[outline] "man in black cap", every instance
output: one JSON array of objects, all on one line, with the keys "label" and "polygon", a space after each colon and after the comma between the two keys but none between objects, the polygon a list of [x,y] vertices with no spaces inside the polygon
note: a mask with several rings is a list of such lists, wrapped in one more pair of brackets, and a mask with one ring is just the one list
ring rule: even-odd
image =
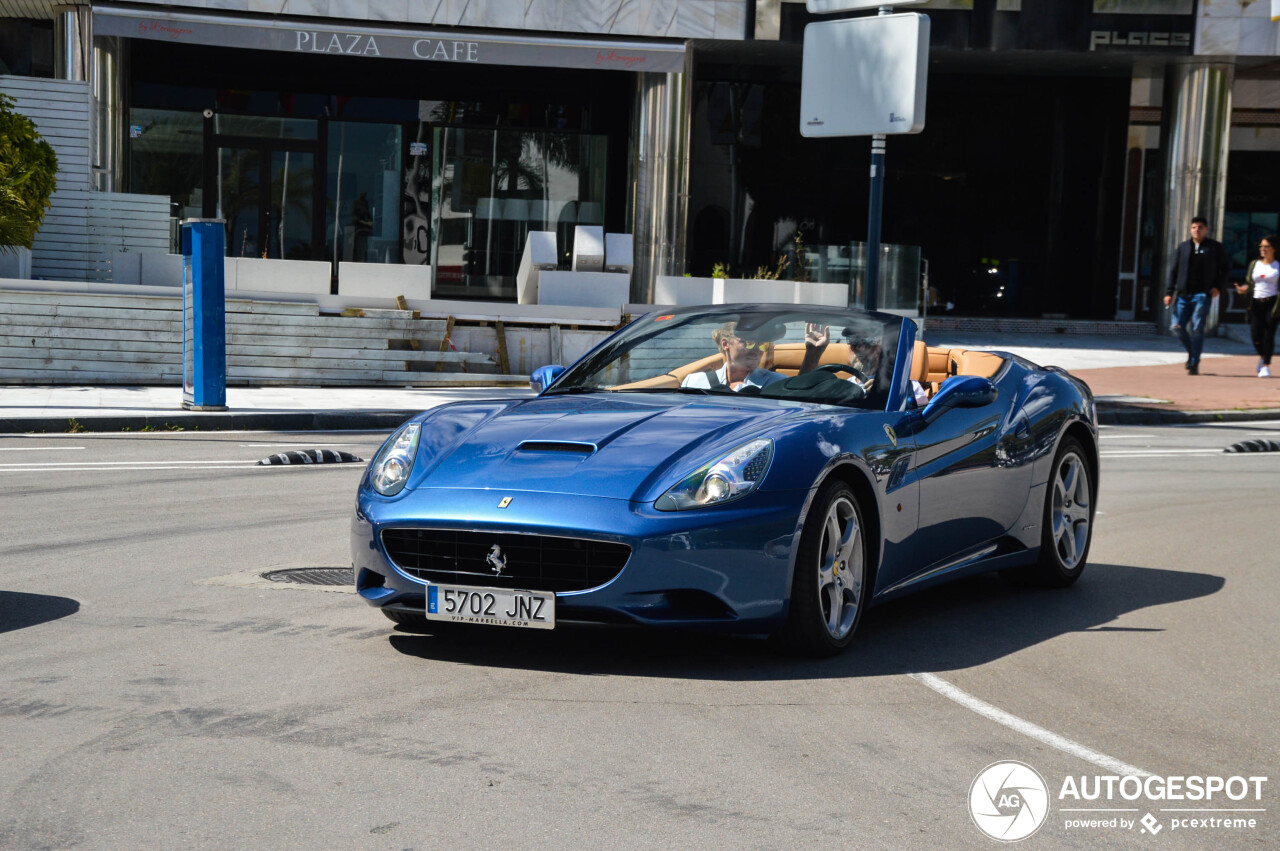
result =
[{"label": "man in black cap", "polygon": [[1173,306],[1171,329],[1187,351],[1188,359],[1185,365],[1189,374],[1197,375],[1204,341],[1204,325],[1210,298],[1216,298],[1226,283],[1230,268],[1230,260],[1222,244],[1209,238],[1206,218],[1195,216],[1190,227],[1191,238],[1182,243],[1175,249],[1164,301],[1166,307]]}]

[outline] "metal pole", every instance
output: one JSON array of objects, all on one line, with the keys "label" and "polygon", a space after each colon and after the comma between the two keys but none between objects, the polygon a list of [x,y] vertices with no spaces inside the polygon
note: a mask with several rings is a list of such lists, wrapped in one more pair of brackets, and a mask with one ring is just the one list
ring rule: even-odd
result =
[{"label": "metal pole", "polygon": [[[878,291],[881,245],[881,223],[882,219],[886,134],[873,134],[871,145],[870,188],[869,206],[865,292],[865,306],[867,310],[876,310],[878,306]],[[881,6],[878,11],[878,16],[891,15],[894,9],[890,6]]]},{"label": "metal pole", "polygon": [[865,292],[865,307],[869,310],[876,310],[878,306],[877,297],[881,248],[881,226],[883,199],[886,138],[885,134],[873,134],[871,145],[870,190],[867,248]]}]

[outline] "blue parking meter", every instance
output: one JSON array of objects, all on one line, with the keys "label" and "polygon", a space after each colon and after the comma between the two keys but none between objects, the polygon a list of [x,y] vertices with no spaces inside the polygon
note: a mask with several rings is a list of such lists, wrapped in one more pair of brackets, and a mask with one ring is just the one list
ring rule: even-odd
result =
[{"label": "blue parking meter", "polygon": [[224,221],[220,219],[187,219],[180,224],[183,259],[183,408],[200,411],[226,410],[225,256]]}]

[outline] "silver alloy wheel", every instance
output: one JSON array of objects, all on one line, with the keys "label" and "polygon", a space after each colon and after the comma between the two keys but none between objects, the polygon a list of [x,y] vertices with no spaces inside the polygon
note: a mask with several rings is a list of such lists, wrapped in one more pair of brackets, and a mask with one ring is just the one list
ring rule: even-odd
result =
[{"label": "silver alloy wheel", "polygon": [[1079,564],[1089,540],[1091,516],[1091,497],[1086,462],[1073,450],[1062,457],[1056,469],[1053,485],[1053,503],[1050,517],[1053,539],[1059,560],[1065,569],[1072,570]]},{"label": "silver alloy wheel", "polygon": [[832,639],[841,640],[848,636],[854,627],[861,599],[865,573],[864,552],[862,533],[856,508],[849,498],[842,496],[832,501],[824,519],[819,549],[818,584],[819,601],[826,631]]}]

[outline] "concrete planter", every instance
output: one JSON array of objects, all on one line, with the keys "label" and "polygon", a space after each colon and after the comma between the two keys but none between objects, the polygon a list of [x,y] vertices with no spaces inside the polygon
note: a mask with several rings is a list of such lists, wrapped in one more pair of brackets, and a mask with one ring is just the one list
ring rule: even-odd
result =
[{"label": "concrete planter", "polygon": [[713,279],[709,278],[674,276],[656,276],[653,304],[681,306],[711,304],[713,296]]},{"label": "concrete planter", "polygon": [[620,273],[592,272],[541,271],[539,275],[538,304],[551,305],[618,308],[630,299],[630,274]]},{"label": "concrete planter", "polygon": [[775,303],[788,304],[795,303],[795,282],[757,279],[731,279],[712,279],[712,303],[718,304],[737,303],[749,303],[754,304]]},{"label": "concrete planter", "polygon": [[329,294],[331,263],[324,261],[303,261],[251,258],[226,258],[225,273],[227,291],[275,292],[305,294]]},{"label": "concrete planter", "polygon": [[847,284],[832,283],[795,282],[795,303],[800,304],[811,304],[824,306],[847,307],[849,288]]},{"label": "concrete planter", "polygon": [[140,260],[140,274],[138,282],[144,285],[181,287],[183,280],[183,256],[178,254],[141,253],[136,255]]},{"label": "concrete planter", "polygon": [[23,247],[7,247],[5,251],[0,252],[0,278],[27,280],[31,279],[31,271],[32,257],[30,249]]},{"label": "concrete planter", "polygon": [[340,262],[338,267],[339,287],[338,294],[342,296],[389,298],[400,296],[408,298],[427,299],[431,298],[432,266],[416,265]]},{"label": "concrete planter", "polygon": [[733,303],[796,303],[846,307],[848,287],[843,284],[836,284],[755,279],[719,279],[699,277],[658,276],[655,281],[654,304],[683,306],[688,305]]},{"label": "concrete planter", "polygon": [[114,251],[112,261],[112,282],[118,284],[139,284],[141,280],[141,254],[137,252]]}]

